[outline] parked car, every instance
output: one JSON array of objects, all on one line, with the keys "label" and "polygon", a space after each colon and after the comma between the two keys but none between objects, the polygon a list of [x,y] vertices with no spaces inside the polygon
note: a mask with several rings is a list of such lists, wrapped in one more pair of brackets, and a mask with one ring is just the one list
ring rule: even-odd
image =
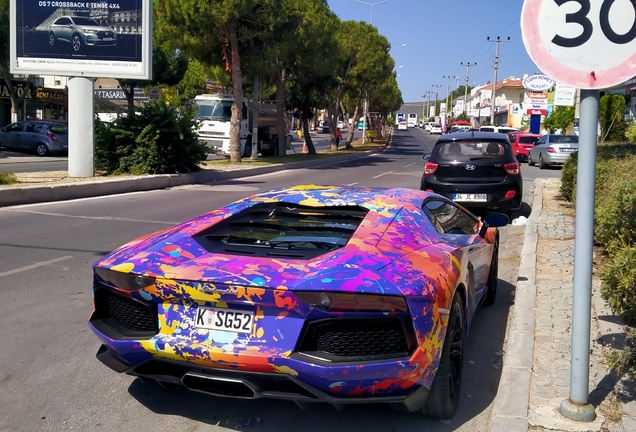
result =
[{"label": "parked car", "polygon": [[338,121],[337,126],[337,128],[340,128],[341,130],[345,128],[345,122],[343,121]]},{"label": "parked car", "polygon": [[524,133],[512,133],[508,134],[511,142],[511,146],[516,158],[520,162],[526,162],[528,159],[529,151],[542,136],[538,134]]},{"label": "parked car", "polygon": [[114,30],[110,27],[102,25],[87,17],[79,16],[63,16],[56,19],[49,27],[49,44],[52,48],[59,41],[70,43],[73,51],[78,52],[82,51],[85,47],[104,46],[115,46],[117,43],[117,35]]},{"label": "parked car", "polygon": [[441,135],[443,133],[441,124],[437,123],[432,123],[430,124],[429,133],[432,134],[439,134]]},{"label": "parked car", "polygon": [[434,146],[431,153],[424,155],[425,163],[420,189],[434,192],[470,208],[494,208],[506,211],[519,209],[522,203],[523,183],[519,164],[512,151],[508,138],[505,134],[477,132],[459,132],[441,136]]},{"label": "parked car", "polygon": [[26,151],[32,151],[41,156],[45,156],[54,153],[62,154],[68,152],[68,132],[66,122],[39,120],[32,121],[24,121],[13,123],[0,129],[0,146],[10,149]]},{"label": "parked car", "polygon": [[324,121],[322,122],[321,131],[323,133],[330,133],[330,128],[329,121]]},{"label": "parked car", "polygon": [[407,130],[408,128],[407,122],[404,120],[403,120],[398,123],[398,130]]},{"label": "parked car", "polygon": [[530,151],[528,157],[528,165],[533,166],[538,163],[540,169],[544,169],[550,165],[563,165],[571,153],[578,151],[579,136],[575,135],[568,135],[548,134],[541,137]]},{"label": "parked car", "polygon": [[96,357],[113,371],[164,383],[181,385],[193,391],[226,398],[246,399],[273,398],[296,402],[303,407],[307,402],[326,402],[334,405],[392,403],[406,411],[440,418],[451,419],[464,395],[461,388],[465,343],[477,309],[496,302],[499,236],[497,228],[510,222],[505,215],[494,213],[480,219],[447,198],[422,191],[403,189],[305,185],[259,193],[166,230],[137,239],[99,260],[93,267],[93,310],[88,323],[101,344]]},{"label": "parked car", "polygon": [[504,133],[508,133],[518,131],[518,129],[517,128],[502,126],[481,126],[478,131],[485,132]]}]

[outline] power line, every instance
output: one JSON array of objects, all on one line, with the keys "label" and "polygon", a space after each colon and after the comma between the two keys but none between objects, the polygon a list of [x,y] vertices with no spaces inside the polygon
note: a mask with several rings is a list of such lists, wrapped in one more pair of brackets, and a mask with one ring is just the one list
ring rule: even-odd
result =
[{"label": "power line", "polygon": [[503,30],[502,30],[498,33],[502,33],[504,32],[514,25],[515,24],[520,20],[520,17],[519,17],[514,21],[507,27]]}]

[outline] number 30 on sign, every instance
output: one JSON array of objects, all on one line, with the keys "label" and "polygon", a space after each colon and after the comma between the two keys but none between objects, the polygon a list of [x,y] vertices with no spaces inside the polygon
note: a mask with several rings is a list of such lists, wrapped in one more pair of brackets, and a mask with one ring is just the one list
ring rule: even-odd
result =
[{"label": "number 30 on sign", "polygon": [[521,17],[521,27],[524,44],[530,56],[543,73],[560,82],[580,88],[591,89],[605,88],[619,84],[636,75],[636,0],[525,0]]}]

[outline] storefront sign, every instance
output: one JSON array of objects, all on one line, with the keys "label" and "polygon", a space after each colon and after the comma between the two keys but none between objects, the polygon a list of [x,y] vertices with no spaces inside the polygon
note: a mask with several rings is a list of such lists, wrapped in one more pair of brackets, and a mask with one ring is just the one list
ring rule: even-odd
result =
[{"label": "storefront sign", "polygon": [[[109,89],[105,89],[94,89],[95,95],[103,99],[112,100],[126,100],[127,98],[125,92],[121,88]],[[148,96],[146,96],[141,88],[134,88],[134,100],[149,100]]]},{"label": "storefront sign", "polygon": [[553,87],[555,83],[553,79],[543,74],[534,74],[527,77],[523,80],[523,87],[529,90],[540,92],[548,90]]},{"label": "storefront sign", "polygon": [[139,79],[148,80],[152,78],[152,9],[151,0],[118,0],[114,2],[75,2],[28,0],[10,0],[10,72],[16,74],[55,75]]},{"label": "storefront sign", "polygon": [[576,89],[575,87],[567,85],[561,83],[557,83],[555,92],[554,101],[554,106],[573,106],[575,101]]},{"label": "storefront sign", "polygon": [[[22,98],[24,96],[25,99],[33,99],[33,93],[31,88],[26,88],[26,82],[18,82],[12,81],[12,85],[14,90],[19,98]],[[8,86],[4,81],[0,81],[1,85],[0,90],[0,97],[5,98],[10,98],[11,94]]]},{"label": "storefront sign", "polygon": [[546,109],[528,109],[527,112],[527,114],[534,115],[542,115],[544,116],[548,114]]}]

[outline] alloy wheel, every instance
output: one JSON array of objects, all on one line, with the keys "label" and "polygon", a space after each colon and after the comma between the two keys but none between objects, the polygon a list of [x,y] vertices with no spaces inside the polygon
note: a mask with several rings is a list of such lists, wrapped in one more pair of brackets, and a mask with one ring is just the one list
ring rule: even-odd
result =
[{"label": "alloy wheel", "polygon": [[74,35],[72,39],[72,46],[74,50],[76,52],[80,50],[81,46],[81,40],[79,36],[78,35]]},{"label": "alloy wheel", "polygon": [[461,385],[463,358],[463,313],[461,305],[457,302],[455,304],[448,330],[451,335],[450,341],[451,343],[449,354],[450,366],[448,375],[449,385],[449,396],[454,402],[459,396],[459,392]]}]

